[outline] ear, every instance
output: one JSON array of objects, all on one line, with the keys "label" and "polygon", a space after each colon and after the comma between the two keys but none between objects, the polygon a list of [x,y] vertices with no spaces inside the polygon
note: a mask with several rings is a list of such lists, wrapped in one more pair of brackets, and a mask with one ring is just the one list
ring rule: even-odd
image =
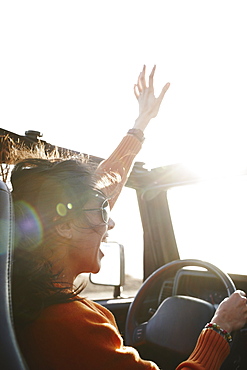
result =
[{"label": "ear", "polygon": [[64,238],[69,239],[73,238],[72,237],[72,230],[71,223],[67,221],[68,222],[66,222],[56,225],[56,230],[58,234],[59,235]]}]

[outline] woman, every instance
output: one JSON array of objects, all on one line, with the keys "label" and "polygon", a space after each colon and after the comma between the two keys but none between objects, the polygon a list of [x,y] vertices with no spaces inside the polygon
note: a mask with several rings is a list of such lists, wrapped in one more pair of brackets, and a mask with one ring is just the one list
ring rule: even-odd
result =
[{"label": "woman", "polygon": [[[155,66],[150,74],[148,87],[145,83],[145,65],[135,86],[135,94],[139,104],[139,114],[134,126],[123,139],[112,155],[95,170],[92,164],[70,160],[53,162],[39,159],[30,159],[18,163],[12,173],[13,195],[16,217],[16,246],[14,254],[13,279],[13,304],[15,325],[20,346],[30,369],[74,369],[159,369],[153,362],[142,360],[135,349],[124,346],[113,316],[106,308],[78,296],[82,288],[74,290],[73,283],[77,275],[84,272],[99,272],[102,255],[99,244],[106,239],[108,231],[114,227],[114,222],[110,217],[109,210],[118,198],[134,159],[141,148],[143,140],[143,132],[151,119],[157,115],[160,105],[169,85],[165,85],[159,97],[154,97],[153,81]],[[238,291],[221,304],[212,320],[215,324],[210,325],[202,331],[195,350],[187,361],[179,365],[178,369],[204,369],[217,370],[229,352],[229,332],[240,328],[246,323],[247,313],[245,293]]]}]

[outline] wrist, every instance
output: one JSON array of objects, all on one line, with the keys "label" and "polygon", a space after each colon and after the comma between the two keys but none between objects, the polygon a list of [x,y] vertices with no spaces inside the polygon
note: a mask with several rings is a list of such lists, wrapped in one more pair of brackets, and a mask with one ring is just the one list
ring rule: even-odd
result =
[{"label": "wrist", "polygon": [[143,131],[141,129],[133,128],[131,129],[127,132],[128,135],[132,135],[136,137],[141,143],[145,140]]},{"label": "wrist", "polygon": [[228,322],[228,321],[221,318],[219,314],[217,314],[217,311],[211,320],[211,323],[216,323],[218,325],[223,329],[230,333],[231,331],[232,333],[232,327]]},{"label": "wrist", "polygon": [[135,123],[133,127],[134,129],[138,129],[144,131],[148,124],[150,120],[151,119],[146,116],[142,115],[143,116],[139,116],[135,121]]},{"label": "wrist", "polygon": [[205,329],[213,330],[217,332],[219,334],[229,343],[233,342],[232,341],[232,338],[229,332],[226,330],[222,328],[218,324],[214,322],[211,322],[205,325]]}]

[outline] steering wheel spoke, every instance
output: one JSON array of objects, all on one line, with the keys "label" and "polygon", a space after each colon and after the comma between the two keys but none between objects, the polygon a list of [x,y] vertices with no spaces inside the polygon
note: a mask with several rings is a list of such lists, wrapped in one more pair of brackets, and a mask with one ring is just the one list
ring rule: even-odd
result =
[{"label": "steering wheel spoke", "polygon": [[146,343],[146,330],[147,324],[146,322],[137,326],[134,331],[133,336],[133,341],[134,345],[138,346],[142,345]]}]

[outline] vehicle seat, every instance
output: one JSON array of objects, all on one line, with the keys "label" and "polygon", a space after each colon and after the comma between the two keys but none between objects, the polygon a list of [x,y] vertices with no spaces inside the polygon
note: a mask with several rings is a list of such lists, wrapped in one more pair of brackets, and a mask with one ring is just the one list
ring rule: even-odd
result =
[{"label": "vehicle seat", "polygon": [[14,333],[12,316],[11,293],[11,276],[12,260],[14,219],[11,194],[7,186],[4,182],[0,181],[0,370],[21,370],[28,369],[21,355]]}]

